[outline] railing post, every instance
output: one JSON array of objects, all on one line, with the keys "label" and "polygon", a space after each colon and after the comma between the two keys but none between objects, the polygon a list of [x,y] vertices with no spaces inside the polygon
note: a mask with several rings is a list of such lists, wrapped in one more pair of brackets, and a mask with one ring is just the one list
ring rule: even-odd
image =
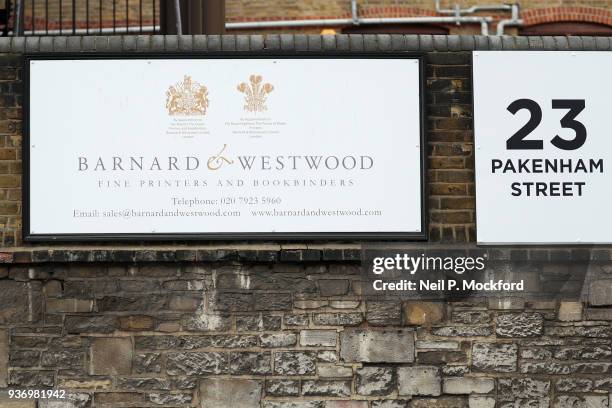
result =
[{"label": "railing post", "polygon": [[225,0],[199,0],[202,2],[203,8],[202,12],[203,26],[202,34],[223,34],[225,30]]},{"label": "railing post", "polygon": [[14,35],[19,36],[23,36],[24,32],[24,18],[23,1],[25,0],[16,0],[15,18],[15,22]]},{"label": "railing post", "polygon": [[[161,0],[161,30],[163,34],[223,34],[225,27],[225,0]],[[179,18],[176,17],[180,14]]]}]

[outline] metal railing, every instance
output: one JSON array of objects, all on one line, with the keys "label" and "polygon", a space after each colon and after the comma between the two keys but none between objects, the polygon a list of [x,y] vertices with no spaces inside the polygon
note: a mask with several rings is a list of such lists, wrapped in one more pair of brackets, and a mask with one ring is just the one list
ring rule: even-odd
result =
[{"label": "metal railing", "polygon": [[160,0],[4,0],[0,0],[0,35],[48,36],[53,35],[106,35],[132,33],[137,34],[154,34],[160,32]]}]

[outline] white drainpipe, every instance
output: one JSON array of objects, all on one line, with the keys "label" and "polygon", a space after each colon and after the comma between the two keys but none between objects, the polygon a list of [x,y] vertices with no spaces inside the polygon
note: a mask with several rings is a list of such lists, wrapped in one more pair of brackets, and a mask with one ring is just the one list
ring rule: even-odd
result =
[{"label": "white drainpipe", "polygon": [[236,29],[253,29],[270,28],[293,27],[312,27],[354,25],[383,24],[480,24],[482,35],[489,35],[489,25],[492,21],[492,17],[417,17],[395,18],[358,18],[357,20],[351,19],[319,19],[297,20],[275,21],[242,22],[234,23],[226,23],[225,27],[229,30]]},{"label": "white drainpipe", "polygon": [[435,3],[436,8],[436,12],[440,14],[450,14],[458,16],[465,14],[472,14],[477,12],[488,11],[512,11],[513,6],[508,4],[496,5],[479,5],[468,7],[470,8],[461,9],[459,4],[456,5],[454,9],[442,9],[440,5],[440,0],[436,0]]},{"label": "white drainpipe", "polygon": [[512,17],[509,19],[501,20],[497,25],[497,35],[504,35],[505,27],[510,26],[521,26],[524,24],[524,20],[520,18],[520,10],[518,5],[514,4],[512,7]]},{"label": "white drainpipe", "polygon": [[313,19],[301,20],[267,21],[245,22],[229,23],[225,24],[226,29],[250,29],[273,28],[296,27],[321,27],[330,26],[382,24],[481,24],[481,35],[489,35],[489,25],[492,21],[492,17],[481,17],[456,15],[452,17],[416,17],[394,18],[360,18],[358,15],[357,0],[351,0],[351,12],[352,18],[348,19]]},{"label": "white drainpipe", "polygon": [[[360,18],[358,14],[358,9],[357,0],[351,0],[351,19],[318,19],[296,20],[272,21],[241,22],[225,24],[226,29],[230,30],[235,29],[251,29],[274,28],[297,27],[322,27],[352,25],[394,24],[480,24],[482,35],[489,35],[489,25],[492,21],[491,17],[462,16],[460,15],[436,17],[416,17],[394,18]],[[478,11],[479,7],[489,7],[487,6],[476,6]],[[436,5],[439,6],[439,1],[436,1]],[[494,6],[499,9],[500,6]],[[467,10],[475,9],[473,7]]]}]

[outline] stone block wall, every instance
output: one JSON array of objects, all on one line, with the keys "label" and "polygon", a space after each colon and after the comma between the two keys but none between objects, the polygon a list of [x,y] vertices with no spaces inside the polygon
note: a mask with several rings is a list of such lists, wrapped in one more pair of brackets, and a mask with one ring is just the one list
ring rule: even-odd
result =
[{"label": "stone block wall", "polygon": [[[111,243],[27,245],[21,241],[21,188],[22,78],[21,55],[25,52],[216,52],[323,53],[331,51],[384,53],[389,51],[426,53],[426,81],[430,242],[412,245],[412,250],[475,250],[475,226],[470,51],[487,49],[612,50],[610,38],[569,37],[375,36],[268,36],[69,37],[0,39],[0,219],[2,238],[0,253],[0,408],[61,408],[128,407],[205,408],[463,408],[568,407],[609,408],[612,389],[612,283],[610,248],[488,249],[489,259],[501,261],[490,268],[500,273],[537,272],[536,289],[571,280],[574,264],[595,273],[596,281],[575,281],[578,297],[537,298],[472,296],[454,299],[408,299],[391,296],[372,296],[367,289],[361,243],[216,243],[115,244]],[[65,389],[67,398],[61,400],[9,399],[8,389]]]},{"label": "stone block wall", "polygon": [[[598,288],[607,283],[607,294],[594,290],[588,302],[475,296],[457,301],[404,299],[395,296],[365,296],[360,254],[356,249],[247,249],[235,250],[189,249],[175,250],[21,250],[6,256],[0,275],[0,388],[68,390],[66,400],[40,400],[37,407],[70,408],[106,407],[299,408],[392,408],[571,407],[608,408],[612,389],[612,279],[599,281]],[[521,265],[535,265],[535,260],[556,259],[555,251],[542,250],[529,254]],[[509,259],[518,255],[509,250],[490,251],[489,259]],[[592,252],[599,265],[609,265],[610,251]],[[6,393],[0,393],[0,407],[12,407]],[[567,261],[550,262],[550,269],[562,269]],[[36,407],[31,399],[18,407]]]}]

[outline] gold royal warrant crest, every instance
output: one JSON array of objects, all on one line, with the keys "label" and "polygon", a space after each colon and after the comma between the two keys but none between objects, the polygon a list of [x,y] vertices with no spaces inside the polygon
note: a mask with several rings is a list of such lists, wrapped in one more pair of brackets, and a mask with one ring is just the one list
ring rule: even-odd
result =
[{"label": "gold royal warrant crest", "polygon": [[262,76],[258,75],[251,75],[249,79],[251,84],[241,83],[237,86],[237,90],[245,94],[245,101],[244,110],[250,112],[262,112],[267,111],[266,100],[267,102],[267,96],[275,89],[272,85],[268,83],[263,84]]},{"label": "gold royal warrant crest", "polygon": [[206,87],[195,81],[189,76],[185,74],[183,81],[171,86],[166,93],[167,96],[166,105],[169,115],[205,115],[209,106],[208,91]]}]

